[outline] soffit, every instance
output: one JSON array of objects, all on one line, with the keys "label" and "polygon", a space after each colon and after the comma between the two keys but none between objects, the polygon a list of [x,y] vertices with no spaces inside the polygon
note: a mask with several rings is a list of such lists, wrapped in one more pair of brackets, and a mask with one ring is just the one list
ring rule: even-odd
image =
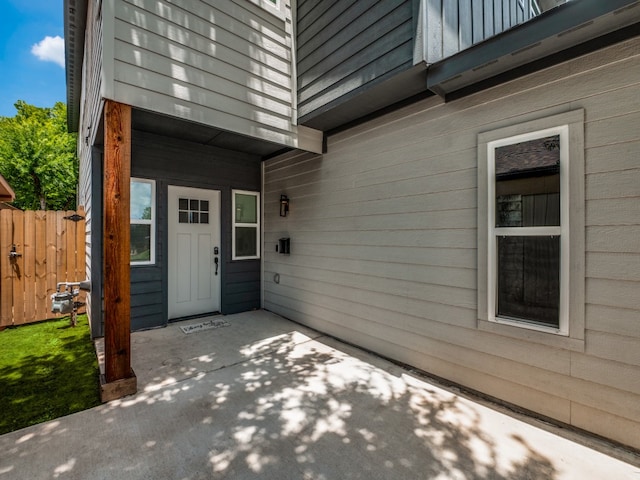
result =
[{"label": "soffit", "polygon": [[132,113],[132,129],[139,131],[183,140],[199,144],[256,155],[263,157],[272,155],[283,150],[284,146],[214,128],[208,126],[142,110],[134,109]]},{"label": "soffit", "polygon": [[67,114],[68,130],[71,132],[77,132],[79,127],[80,105],[82,82],[82,65],[84,54],[84,46],[86,22],[88,0],[64,0],[64,20],[65,54],[66,85],[67,95]]},{"label": "soffit", "polygon": [[[592,41],[594,47],[602,47],[606,45],[606,35],[626,28],[640,21],[640,1],[626,0],[576,0],[561,5],[529,21],[488,39],[448,58],[429,66],[427,78],[428,88],[438,94],[443,96],[521,67]],[[602,38],[601,43],[593,40]]]}]

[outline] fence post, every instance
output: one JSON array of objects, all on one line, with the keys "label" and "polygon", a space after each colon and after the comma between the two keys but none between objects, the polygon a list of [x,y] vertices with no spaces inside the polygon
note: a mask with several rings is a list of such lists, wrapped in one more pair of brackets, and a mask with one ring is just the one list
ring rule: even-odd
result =
[{"label": "fence post", "polygon": [[46,271],[47,267],[46,260],[47,251],[46,236],[46,211],[37,211],[35,214],[35,293],[36,297],[35,302],[35,317],[39,319],[47,318],[49,314],[49,307],[46,282]]},{"label": "fence post", "polygon": [[8,255],[12,244],[12,233],[13,229],[12,216],[12,210],[0,210],[0,329],[13,324],[13,316],[12,307],[13,303],[12,278],[12,271]]}]

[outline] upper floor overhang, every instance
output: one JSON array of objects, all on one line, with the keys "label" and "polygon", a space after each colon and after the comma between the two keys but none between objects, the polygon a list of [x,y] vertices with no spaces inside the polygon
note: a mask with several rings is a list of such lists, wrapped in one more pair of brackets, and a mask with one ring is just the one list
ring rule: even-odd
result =
[{"label": "upper floor overhang", "polygon": [[[110,100],[128,105],[143,113],[133,127],[150,128],[143,120],[156,119],[159,132],[167,121],[176,120],[172,132],[201,130],[208,144],[235,145],[243,149],[255,145],[257,151],[272,153],[284,149],[296,148],[316,153],[323,152],[323,132],[297,124],[294,86],[290,0],[281,0],[276,7],[269,2],[224,0],[197,2],[176,2],[156,0],[106,0],[91,2],[84,0],[64,0],[64,17],[66,42],[68,122],[70,131],[82,131],[82,138],[94,139],[104,100]],[[186,130],[178,126],[190,125]]]},{"label": "upper floor overhang", "polygon": [[[570,59],[636,35],[640,24],[640,0],[523,0],[482,2],[430,0],[412,0],[403,2],[379,2],[389,4],[389,10],[376,16],[366,11],[375,25],[362,25],[358,33],[350,36],[334,31],[324,42],[333,44],[307,51],[307,45],[313,45],[313,39],[302,38],[298,47],[299,61],[305,62],[299,74],[301,123],[325,131],[340,129],[424,96],[439,95],[447,99],[455,98]],[[321,36],[323,29],[311,23],[305,15],[302,36],[307,31],[314,31],[316,36]],[[324,77],[315,71],[316,65],[330,65],[329,74]],[[352,11],[348,9],[335,16],[336,25]],[[372,57],[365,66],[358,66],[358,60],[368,55]],[[353,20],[348,28],[355,29],[361,20]],[[378,70],[370,68],[376,61],[382,66]],[[324,52],[324,58],[313,59],[319,52]],[[513,6],[507,16],[506,4]],[[513,5],[520,6],[520,10],[514,13]],[[532,9],[529,13],[522,13],[525,7]],[[329,11],[321,18],[331,18]],[[323,26],[330,29],[331,21]],[[331,56],[340,60],[332,63]],[[352,55],[344,54],[351,48]],[[399,13],[404,7],[404,17]],[[344,38],[343,44],[335,43]],[[500,13],[500,18],[491,17]]]},{"label": "upper floor overhang", "polygon": [[461,51],[450,57],[428,66],[427,88],[437,94],[445,97],[456,92],[462,93],[467,88],[478,89],[514,76],[521,75],[580,55],[616,42],[637,34],[637,28],[640,21],[640,0],[573,0],[558,6],[510,29]]}]

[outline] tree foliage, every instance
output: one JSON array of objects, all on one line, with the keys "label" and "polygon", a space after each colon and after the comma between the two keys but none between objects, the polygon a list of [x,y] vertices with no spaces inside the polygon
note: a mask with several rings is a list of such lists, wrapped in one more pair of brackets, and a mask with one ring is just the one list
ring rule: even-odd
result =
[{"label": "tree foliage", "polygon": [[17,113],[14,117],[0,117],[0,172],[10,184],[16,195],[13,205],[23,209],[31,210],[38,209],[63,210],[75,208],[78,169],[76,153],[76,135],[67,133],[67,109],[64,103],[58,102],[51,108],[40,108],[19,100],[15,105]]}]

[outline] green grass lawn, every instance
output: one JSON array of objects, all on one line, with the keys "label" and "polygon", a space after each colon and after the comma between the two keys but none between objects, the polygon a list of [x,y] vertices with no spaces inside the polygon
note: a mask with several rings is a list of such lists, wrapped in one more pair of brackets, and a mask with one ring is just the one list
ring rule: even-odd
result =
[{"label": "green grass lawn", "polygon": [[79,315],[77,327],[71,327],[69,317],[39,323],[10,328],[0,331],[0,434],[5,433],[87,409],[100,404],[98,364],[89,331],[86,315]]}]

